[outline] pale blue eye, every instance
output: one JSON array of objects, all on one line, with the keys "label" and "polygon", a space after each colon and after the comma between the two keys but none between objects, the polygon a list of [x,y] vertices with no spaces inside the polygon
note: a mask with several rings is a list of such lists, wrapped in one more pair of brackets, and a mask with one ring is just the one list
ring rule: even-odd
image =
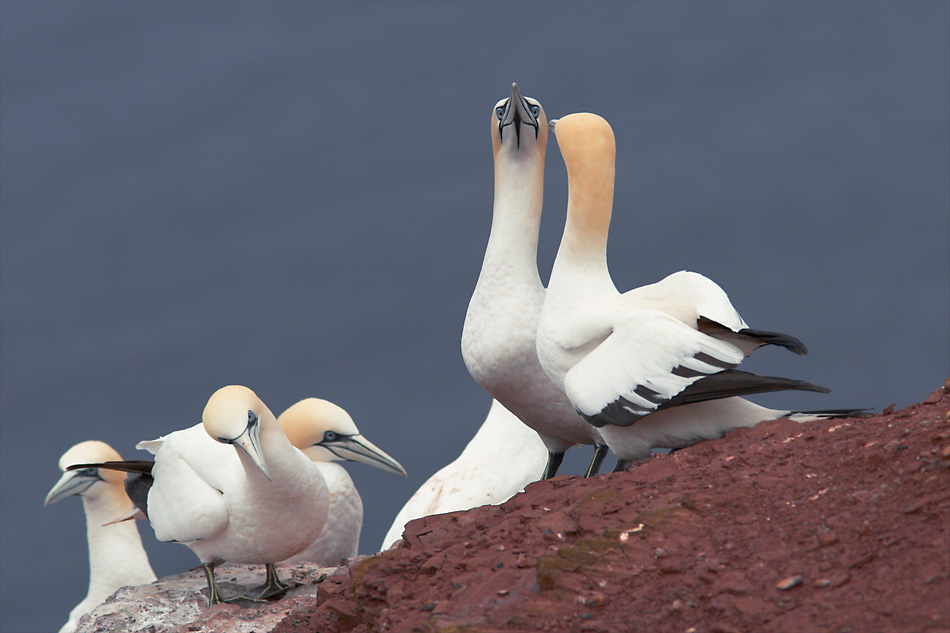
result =
[{"label": "pale blue eye", "polygon": [[329,442],[335,441],[338,437],[336,433],[332,431],[326,431],[324,435],[324,441]]},{"label": "pale blue eye", "polygon": [[496,108],[495,112],[496,116],[499,121],[503,118],[505,110],[505,106],[500,106]]},{"label": "pale blue eye", "polygon": [[530,111],[532,115],[536,118],[539,117],[540,113],[540,107],[536,105],[534,105],[530,107]]}]

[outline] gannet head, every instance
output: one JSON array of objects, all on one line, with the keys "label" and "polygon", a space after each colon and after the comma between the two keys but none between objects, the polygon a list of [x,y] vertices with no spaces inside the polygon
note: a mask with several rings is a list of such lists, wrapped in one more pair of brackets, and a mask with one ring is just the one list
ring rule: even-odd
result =
[{"label": "gannet head", "polygon": [[497,161],[502,149],[514,156],[526,151],[537,150],[543,157],[546,146],[548,130],[547,118],[541,105],[537,100],[522,95],[517,85],[513,82],[509,98],[498,101],[493,109],[492,118],[492,140],[494,153]]},{"label": "gannet head", "polygon": [[[124,473],[98,468],[87,468],[65,472],[49,492],[43,506],[48,506],[64,498],[75,495],[90,497],[95,495],[104,488],[96,484],[110,484],[122,487],[125,477]],[[121,456],[108,444],[98,441],[86,441],[75,445],[64,453],[59,462],[60,469],[65,471],[67,467],[77,464],[102,463],[108,461],[121,461]]]},{"label": "gannet head", "polygon": [[278,419],[290,442],[314,461],[328,462],[338,460],[348,460],[362,462],[406,477],[406,471],[399,463],[360,434],[350,415],[342,408],[326,400],[315,398],[308,398],[295,404],[282,413]]},{"label": "gannet head", "polygon": [[595,243],[605,238],[608,230],[613,200],[615,172],[616,148],[614,134],[608,122],[598,115],[589,113],[569,114],[556,120],[554,130],[558,146],[566,167],[568,176],[568,223],[575,234],[586,242]]},{"label": "gannet head", "polygon": [[567,168],[568,173],[572,179],[582,178],[605,170],[609,171],[612,179],[616,153],[614,132],[608,122],[598,115],[590,113],[575,113],[556,119],[553,126],[559,149]]},{"label": "gannet head", "polygon": [[202,419],[205,430],[213,439],[226,444],[231,444],[244,451],[269,480],[270,474],[261,449],[260,438],[260,429],[262,418],[272,415],[255,393],[246,387],[234,385],[221,388],[212,395],[207,404],[202,415]]}]

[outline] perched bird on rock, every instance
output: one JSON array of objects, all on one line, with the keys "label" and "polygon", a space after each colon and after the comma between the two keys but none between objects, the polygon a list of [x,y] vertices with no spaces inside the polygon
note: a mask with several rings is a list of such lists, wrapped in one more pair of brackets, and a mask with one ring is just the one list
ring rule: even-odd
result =
[{"label": "perched bird on rock", "polygon": [[208,579],[210,604],[222,602],[213,573],[217,562],[267,565],[266,581],[249,599],[265,599],[283,594],[289,587],[278,579],[275,564],[304,550],[318,536],[327,518],[330,497],[321,470],[290,442],[273,415],[255,393],[246,387],[233,385],[219,389],[210,397],[202,416],[202,423],[151,441],[140,442],[137,447],[155,454],[155,462],[113,462],[80,465],[72,468],[111,468],[140,474],[126,483],[131,499],[149,520],[159,541],[184,543],[199,557]]},{"label": "perched bird on rock", "polygon": [[90,570],[89,588],[86,597],[70,612],[68,620],[59,633],[70,633],[76,629],[79,619],[100,604],[121,587],[148,584],[156,579],[141,541],[136,525],[132,522],[104,525],[116,517],[132,510],[133,506],[123,487],[124,474],[92,467],[67,471],[68,467],[82,463],[121,460],[120,455],[106,443],[98,441],[85,441],[70,448],[60,459],[59,465],[64,474],[48,493],[45,502],[45,507],[73,495],[78,495],[82,499],[86,517]]},{"label": "perched bird on rock", "polygon": [[549,453],[549,458],[542,477],[546,479],[555,475],[566,450],[575,444],[593,444],[597,447],[587,475],[596,474],[607,449],[597,430],[579,416],[561,389],[548,378],[538,360],[535,342],[538,321],[545,296],[537,265],[537,247],[543,199],[544,159],[548,132],[547,118],[538,100],[523,96],[515,83],[509,97],[498,102],[492,111],[491,134],[494,157],[494,198],[491,231],[479,277],[466,314],[461,341],[463,359],[472,377],[501,404],[539,434]]},{"label": "perched bird on rock", "polygon": [[798,339],[788,335],[749,328],[719,286],[699,273],[677,272],[656,283],[621,294],[612,281],[606,262],[606,244],[612,209],[615,171],[615,139],[608,122],[595,114],[583,113],[566,116],[554,122],[554,132],[568,172],[569,191],[566,223],[538,324],[537,349],[540,362],[550,379],[566,393],[576,411],[597,428],[619,460],[619,470],[633,460],[647,459],[652,448],[678,448],[718,437],[731,430],[787,415],[791,412],[763,408],[737,396],[786,389],[828,392],[825,388],[802,381],[754,375],[734,368],[757,347],[776,344],[800,355],[808,351]]},{"label": "perched bird on rock", "polygon": [[324,476],[329,494],[329,509],[327,519],[319,535],[302,551],[289,558],[286,562],[314,562],[324,566],[332,566],[357,554],[363,518],[362,500],[350,476],[338,462],[342,460],[358,461],[406,477],[406,471],[398,462],[361,435],[350,415],[342,408],[326,400],[315,398],[308,398],[296,403],[281,414],[278,419],[290,442],[310,458]]}]

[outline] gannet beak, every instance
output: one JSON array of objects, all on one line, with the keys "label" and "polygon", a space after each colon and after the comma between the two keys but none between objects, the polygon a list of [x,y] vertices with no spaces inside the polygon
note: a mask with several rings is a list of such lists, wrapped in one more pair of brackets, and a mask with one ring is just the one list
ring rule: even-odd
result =
[{"label": "gannet beak", "polygon": [[260,427],[259,418],[255,417],[249,421],[244,432],[239,436],[230,442],[242,449],[267,478],[270,479],[269,470],[263,456],[260,444]]},{"label": "gannet beak", "polygon": [[504,113],[499,122],[499,136],[503,139],[504,128],[513,124],[519,147],[520,141],[521,123],[534,127],[536,138],[539,132],[539,121],[531,112],[527,102],[521,93],[516,83],[512,84],[510,96],[506,105]]},{"label": "gannet beak", "polygon": [[105,481],[99,474],[97,469],[87,469],[85,470],[75,470],[65,472],[49,492],[44,503],[44,507],[48,506],[64,498],[75,495],[80,495],[87,490],[98,481]]},{"label": "gannet beak", "polygon": [[549,130],[549,131],[554,132],[555,132],[556,123],[560,120],[556,118],[553,119],[549,120],[548,124]]},{"label": "gannet beak", "polygon": [[337,439],[322,441],[316,444],[325,448],[341,459],[360,462],[407,477],[405,469],[395,460],[360,434],[346,436],[338,434]]}]

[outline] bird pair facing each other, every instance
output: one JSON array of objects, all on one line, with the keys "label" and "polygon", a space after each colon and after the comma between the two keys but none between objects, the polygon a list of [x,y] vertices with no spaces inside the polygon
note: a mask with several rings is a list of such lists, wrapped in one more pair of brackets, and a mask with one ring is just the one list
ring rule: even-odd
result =
[{"label": "bird pair facing each other", "polygon": [[572,114],[551,122],[569,176],[566,225],[546,290],[537,270],[537,247],[543,198],[544,161],[549,125],[540,102],[523,96],[514,83],[509,97],[496,103],[491,122],[495,187],[491,231],[481,270],[466,316],[460,345],[470,375],[489,393],[540,435],[550,455],[543,478],[554,476],[566,449],[576,444],[594,444],[596,448],[587,476],[596,474],[608,446],[617,457],[619,470],[634,460],[648,459],[652,448],[678,448],[718,437],[734,429],[785,416],[803,420],[832,416],[843,412],[800,414],[761,407],[739,396],[788,389],[828,392],[823,388],[801,381],[750,374],[734,368],[760,345],[776,344],[798,354],[807,353],[803,344],[792,336],[749,328],[718,285],[698,273],[679,271],[656,283],[621,294],[613,283],[606,263],[606,245],[612,210],[615,172],[615,138],[607,121],[590,113]]},{"label": "bird pair facing each other", "polygon": [[[356,554],[362,518],[362,504],[350,477],[334,460],[361,461],[405,476],[404,468],[362,436],[346,411],[331,403],[313,398],[301,401],[283,413],[278,421],[253,391],[236,385],[219,389],[209,400],[198,425],[137,445],[155,454],[155,462],[123,462],[116,452],[101,442],[84,442],[67,451],[59,463],[66,472],[47,497],[46,505],[75,494],[82,495],[87,516],[91,574],[89,594],[69,618],[72,623],[81,607],[92,608],[120,586],[154,581],[134,524],[121,522],[104,526],[105,520],[142,515],[150,521],[159,540],[179,542],[189,546],[200,559],[207,574],[211,603],[221,601],[214,579],[214,565],[220,561],[267,564],[267,580],[256,599],[278,595],[287,588],[278,580],[274,562],[308,560],[328,565]],[[119,555],[134,563],[135,571],[108,564]],[[123,477],[112,470],[136,473],[121,487]]]}]

